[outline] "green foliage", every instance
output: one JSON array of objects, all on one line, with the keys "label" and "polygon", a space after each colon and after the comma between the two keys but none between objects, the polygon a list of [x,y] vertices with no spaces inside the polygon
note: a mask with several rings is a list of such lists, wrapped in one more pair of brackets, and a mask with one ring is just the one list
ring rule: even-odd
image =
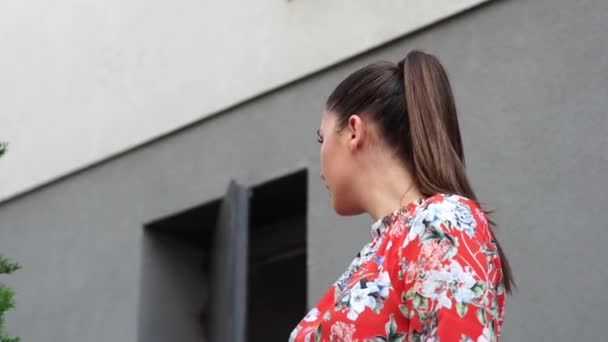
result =
[{"label": "green foliage", "polygon": [[1,254],[0,255],[0,274],[9,274],[17,270],[21,267],[19,264],[12,262]]},{"label": "green foliage", "polygon": [[[5,285],[0,283],[0,342],[18,342],[20,338],[12,338],[7,336],[4,325],[5,321],[5,313],[15,307],[14,297],[14,293],[12,289]],[[20,265],[11,261],[0,254],[0,274],[9,274],[19,269]]]},{"label": "green foliage", "polygon": [[[6,334],[4,325],[5,323],[5,315],[7,311],[14,309],[15,305],[14,296],[14,291],[4,284],[0,283],[0,342],[18,342],[21,340],[17,337],[13,339]],[[0,254],[0,274],[9,274],[14,272],[20,268],[20,265],[7,259],[4,255]],[[7,144],[0,142],[0,157],[7,151]]]}]

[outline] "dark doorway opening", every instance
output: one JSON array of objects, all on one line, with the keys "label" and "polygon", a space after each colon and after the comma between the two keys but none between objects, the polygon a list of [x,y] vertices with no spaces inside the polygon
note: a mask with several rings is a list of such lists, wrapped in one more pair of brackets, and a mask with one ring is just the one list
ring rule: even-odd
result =
[{"label": "dark doorway opening", "polygon": [[[306,169],[250,188],[248,246],[247,294],[246,309],[246,335],[248,341],[285,341],[291,331],[306,312],[307,280],[306,229],[307,178]],[[145,226],[139,318],[139,341],[151,342],[172,340],[187,341],[209,341],[209,325],[213,309],[209,296],[213,282],[210,278],[211,274],[213,243],[218,222],[218,216],[223,199],[219,198],[204,204],[152,222]]]},{"label": "dark doorway opening", "polygon": [[306,228],[307,180],[306,171],[302,171],[252,188],[250,227],[250,257],[248,319],[248,333],[249,341],[286,341],[291,331],[306,312],[307,283]]}]

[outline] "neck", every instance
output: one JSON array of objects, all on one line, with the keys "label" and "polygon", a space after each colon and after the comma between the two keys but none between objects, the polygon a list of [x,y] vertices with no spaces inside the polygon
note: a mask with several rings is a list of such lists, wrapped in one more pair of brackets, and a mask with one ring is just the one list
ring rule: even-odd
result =
[{"label": "neck", "polygon": [[376,221],[390,214],[396,210],[422,197],[414,182],[413,178],[403,165],[397,161],[391,160],[389,161],[373,163],[369,171],[365,187],[368,191],[363,204],[366,212]]}]

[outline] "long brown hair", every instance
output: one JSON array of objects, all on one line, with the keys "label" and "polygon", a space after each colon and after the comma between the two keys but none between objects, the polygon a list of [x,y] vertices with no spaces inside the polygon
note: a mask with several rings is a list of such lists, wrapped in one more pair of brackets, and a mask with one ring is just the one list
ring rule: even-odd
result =
[{"label": "long brown hair", "polygon": [[[346,126],[349,116],[355,113],[369,116],[378,127],[382,136],[409,168],[413,176],[419,191],[426,196],[442,193],[456,194],[469,198],[481,206],[469,182],[466,174],[464,152],[459,128],[455,103],[446,71],[435,56],[414,49],[399,63],[384,62],[374,63],[356,71],[339,84],[327,100],[326,109],[338,115],[338,128],[342,129]],[[494,238],[501,261],[504,287],[507,293],[511,293],[514,283],[509,263],[498,241]],[[495,223],[489,218],[490,230],[495,229]],[[488,217],[490,212],[484,211]]]}]

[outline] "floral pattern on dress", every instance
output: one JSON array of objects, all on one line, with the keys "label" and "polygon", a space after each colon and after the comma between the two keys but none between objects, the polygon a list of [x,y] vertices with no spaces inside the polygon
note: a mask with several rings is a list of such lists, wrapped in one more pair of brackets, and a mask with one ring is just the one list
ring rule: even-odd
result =
[{"label": "floral pattern on dress", "polygon": [[438,342],[465,341],[486,342],[499,341],[504,314],[505,293],[502,281],[501,261],[486,216],[474,201],[457,195],[437,194],[426,199],[413,202],[374,223],[371,230],[372,238],[357,255],[348,268],[293,331],[289,338],[290,342],[314,341],[379,342],[415,341]]}]

